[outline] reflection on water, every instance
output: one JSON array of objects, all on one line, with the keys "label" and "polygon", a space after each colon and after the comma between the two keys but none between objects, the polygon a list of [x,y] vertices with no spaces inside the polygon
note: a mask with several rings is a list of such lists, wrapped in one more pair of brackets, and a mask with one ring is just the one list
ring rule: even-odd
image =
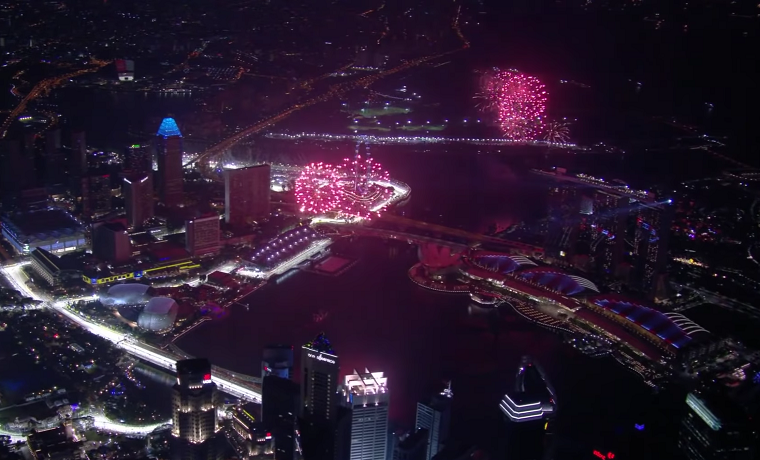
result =
[{"label": "reflection on water", "polygon": [[[322,330],[327,334],[339,355],[343,374],[362,367],[387,372],[392,394],[391,417],[394,422],[407,427],[412,425],[417,401],[433,391],[439,391],[444,381],[452,379],[455,393],[456,429],[463,435],[488,442],[499,423],[498,403],[512,376],[521,356],[529,353],[544,365],[563,403],[558,422],[558,432],[574,439],[573,444],[586,445],[611,422],[651,416],[651,396],[646,387],[632,375],[611,360],[588,358],[563,345],[559,337],[523,321],[508,309],[494,310],[481,316],[468,314],[469,296],[438,293],[422,289],[407,279],[407,270],[417,260],[414,246],[360,238],[355,243],[345,242],[335,250],[360,259],[355,267],[338,278],[303,272],[282,284],[261,289],[246,300],[251,309],[235,308],[229,318],[206,323],[180,339],[178,346],[194,356],[206,356],[218,365],[253,375],[259,374],[262,347],[271,343],[303,344]],[[314,315],[329,312],[321,321],[315,322]],[[472,425],[471,420],[482,420],[483,424]],[[627,395],[624,401],[618,400],[621,392]]]}]

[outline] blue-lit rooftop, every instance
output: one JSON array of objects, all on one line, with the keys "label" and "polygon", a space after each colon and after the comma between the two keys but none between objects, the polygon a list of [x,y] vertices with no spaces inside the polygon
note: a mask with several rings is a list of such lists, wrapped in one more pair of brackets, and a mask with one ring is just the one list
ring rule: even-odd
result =
[{"label": "blue-lit rooftop", "polygon": [[305,347],[324,353],[335,355],[335,351],[334,351],[330,342],[324,333],[320,333],[310,342],[304,345]]},{"label": "blue-lit rooftop", "polygon": [[677,348],[681,348],[689,343],[692,339],[694,334],[701,333],[708,334],[709,332],[684,316],[678,313],[663,313],[630,300],[614,295],[609,294],[593,299],[593,303],[635,324]]},{"label": "blue-lit rooftop", "polygon": [[182,136],[181,132],[175,120],[168,117],[163,119],[158,129],[157,136],[161,136],[165,138],[170,137],[178,136]]}]

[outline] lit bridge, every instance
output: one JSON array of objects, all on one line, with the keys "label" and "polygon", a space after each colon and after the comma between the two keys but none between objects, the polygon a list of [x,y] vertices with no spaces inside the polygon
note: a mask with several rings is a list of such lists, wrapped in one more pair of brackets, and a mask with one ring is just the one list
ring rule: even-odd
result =
[{"label": "lit bridge", "polygon": [[[377,230],[386,230],[390,226],[388,230],[407,234],[414,238],[425,236],[437,240],[443,240],[469,246],[478,243],[491,244],[500,247],[506,247],[511,251],[533,257],[542,258],[544,250],[542,247],[512,240],[508,240],[458,229],[416,220],[390,214],[384,214],[380,218],[373,220],[371,224],[376,222],[382,226]],[[419,236],[419,231],[427,233]]]},{"label": "lit bridge", "polygon": [[350,91],[367,87],[384,78],[458,51],[467,47],[457,49],[406,61],[396,67],[356,79],[331,85],[322,93],[292,105],[237,132],[207,149],[196,158],[183,166],[187,167],[197,163],[204,175],[213,180],[220,180],[217,174],[214,174],[210,163],[212,159],[222,154],[237,144],[253,135],[257,134],[297,112],[305,108],[313,106],[340,96]]}]

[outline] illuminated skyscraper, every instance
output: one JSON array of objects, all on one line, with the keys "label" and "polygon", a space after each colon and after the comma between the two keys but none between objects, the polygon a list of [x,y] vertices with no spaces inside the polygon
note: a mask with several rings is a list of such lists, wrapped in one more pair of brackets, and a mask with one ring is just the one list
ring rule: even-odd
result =
[{"label": "illuminated skyscraper", "polygon": [[186,221],[186,250],[194,257],[218,253],[220,246],[220,227],[219,216],[215,213]]},{"label": "illuminated skyscraper", "polygon": [[133,144],[125,149],[123,168],[125,172],[135,174],[144,174],[152,171],[152,158],[151,151],[148,145]]},{"label": "illuminated skyscraper", "polygon": [[263,352],[262,363],[262,378],[268,375],[273,375],[285,379],[291,379],[293,364],[293,347],[290,345],[270,345],[265,348]]},{"label": "illuminated skyscraper", "polygon": [[679,435],[678,446],[689,460],[748,460],[756,458],[756,448],[757,435],[752,429],[751,417],[745,412],[745,407],[732,401],[726,396],[689,393],[686,398],[687,411],[682,420]]},{"label": "illuminated skyscraper", "polygon": [[207,359],[190,359],[176,362],[177,376],[177,381],[173,389],[173,415],[172,434],[174,438],[172,448],[172,458],[179,460],[214,459],[219,458],[219,451],[215,436],[218,428],[218,424],[216,412],[219,405],[219,401],[216,386],[211,380],[211,365]]},{"label": "illuminated skyscraper", "polygon": [[668,254],[668,246],[670,231],[674,210],[670,202],[658,206],[644,205],[639,209],[637,217],[637,227],[634,242],[634,250],[637,254],[641,290],[652,300],[656,295],[659,278],[666,274]]},{"label": "illuminated skyscraper", "polygon": [[501,458],[512,458],[524,460],[541,460],[548,446],[547,429],[550,421],[556,413],[556,402],[553,390],[540,367],[527,356],[522,359],[516,375],[513,389],[505,394],[500,404],[500,409],[504,416],[503,432],[500,437],[501,447]]},{"label": "illuminated skyscraper", "polygon": [[347,460],[374,460],[387,458],[388,438],[388,422],[389,400],[388,380],[382,372],[371,372],[366,368],[362,373],[356,371],[352,374],[345,376],[341,390],[342,396],[342,405],[350,411],[342,427],[339,437],[341,441],[340,452],[345,454],[341,457]]},{"label": "illuminated skyscraper", "polygon": [[613,277],[618,266],[622,262],[625,248],[625,234],[628,211],[625,206],[630,200],[626,197],[609,193],[602,190],[593,190],[593,213],[588,218],[586,223],[590,236],[589,240],[591,247],[596,269],[602,277]]},{"label": "illuminated skyscraper", "polygon": [[449,382],[448,387],[439,394],[434,395],[426,402],[418,402],[415,427],[418,431],[422,429],[426,430],[428,436],[427,449],[425,459],[430,460],[437,454],[448,437],[451,417],[451,408],[453,393],[451,389],[451,383]]},{"label": "illuminated skyscraper", "polygon": [[301,358],[303,383],[301,388],[302,416],[309,419],[334,421],[336,410],[339,363],[338,357],[333,350],[331,344],[324,334],[320,333],[315,339],[302,347],[302,354]]},{"label": "illuminated skyscraper", "polygon": [[304,454],[305,458],[333,459],[338,397],[339,360],[325,334],[319,334],[315,339],[302,347],[301,366],[301,373],[302,379],[300,416],[302,420],[301,429],[303,437]]},{"label": "illuminated skyscraper", "polygon": [[229,169],[224,171],[225,191],[225,221],[232,225],[241,225],[255,221],[267,216],[270,209],[270,165],[265,164],[239,169]]},{"label": "illuminated skyscraper", "polygon": [[152,173],[140,174],[129,175],[123,178],[123,189],[127,218],[129,227],[134,228],[140,228],[148,218],[153,217],[154,213],[153,186]]},{"label": "illuminated skyscraper", "polygon": [[82,214],[86,217],[90,217],[110,211],[112,207],[110,177],[107,173],[83,177],[81,182]]},{"label": "illuminated skyscraper", "polygon": [[158,183],[159,199],[166,207],[174,207],[183,203],[183,173],[182,156],[183,150],[182,135],[176,122],[173,118],[164,118],[157,133],[156,142],[156,147],[158,166]]}]

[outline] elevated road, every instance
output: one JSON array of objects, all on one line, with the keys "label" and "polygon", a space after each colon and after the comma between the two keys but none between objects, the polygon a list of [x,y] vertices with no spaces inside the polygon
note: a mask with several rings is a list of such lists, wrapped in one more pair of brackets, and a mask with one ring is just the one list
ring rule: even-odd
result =
[{"label": "elevated road", "polygon": [[84,74],[96,71],[112,62],[110,61],[101,61],[93,59],[90,67],[43,80],[36,84],[28,94],[24,97],[3,122],[0,126],[0,139],[5,137],[12,122],[26,110],[28,103],[40,96],[48,93],[56,87],[71,79]]},{"label": "elevated road", "polygon": [[677,312],[683,312],[701,305],[708,303],[712,304],[727,310],[736,312],[745,315],[754,319],[760,319],[760,308],[718,294],[713,292],[702,289],[694,288],[686,286],[681,286],[699,294],[705,300],[701,301],[692,301],[673,310]]},{"label": "elevated road", "polygon": [[446,236],[452,237],[472,243],[486,243],[510,248],[517,252],[531,256],[541,257],[544,251],[543,247],[532,245],[517,241],[498,238],[440,225],[428,223],[390,214],[385,214],[375,220],[380,223],[389,223],[395,225],[398,231],[405,232],[410,229],[422,230],[428,232],[430,237],[434,239],[442,239]]},{"label": "elevated road", "polygon": [[346,82],[331,85],[321,94],[297,103],[275,114],[253,124],[212,146],[196,158],[184,165],[188,167],[199,163],[202,172],[207,177],[215,180],[219,180],[210,165],[211,160],[245,139],[261,132],[265,129],[285,119],[291,115],[303,109],[329,100],[344,94],[351,90],[368,87],[379,80],[466,48],[461,48],[450,51],[407,61],[400,65],[384,71]]},{"label": "elevated road", "polygon": [[361,236],[367,236],[407,241],[411,243],[421,243],[432,244],[459,249],[465,249],[469,247],[468,245],[443,239],[428,237],[405,232],[383,229],[374,228],[360,225],[336,225],[335,227],[338,233],[342,235]]},{"label": "elevated road", "polygon": [[[138,341],[128,334],[116,331],[106,326],[87,319],[66,307],[67,301],[53,299],[45,295],[38,294],[30,289],[26,284],[25,276],[20,268],[29,262],[2,267],[0,272],[12,286],[24,295],[43,302],[43,306],[52,310],[86,330],[113,343],[117,347],[122,349],[131,355],[162,368],[169,370],[175,370],[175,362],[185,357],[152,346]],[[215,366],[212,379],[219,389],[233,396],[247,401],[261,403],[261,390],[260,379],[237,373]],[[70,299],[69,303],[80,300],[92,300],[92,298],[83,298],[79,299]]]}]

